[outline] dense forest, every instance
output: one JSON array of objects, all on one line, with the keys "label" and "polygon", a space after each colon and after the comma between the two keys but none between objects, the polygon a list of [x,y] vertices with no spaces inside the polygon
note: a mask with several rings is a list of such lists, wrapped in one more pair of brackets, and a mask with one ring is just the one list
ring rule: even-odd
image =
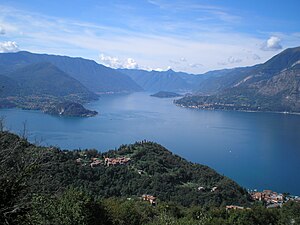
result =
[{"label": "dense forest", "polygon": [[[123,145],[117,150],[111,150],[102,154],[96,150],[84,150],[64,151],[54,147],[43,147],[29,143],[26,138],[2,131],[0,137],[0,224],[163,224],[300,224],[300,204],[296,202],[288,202],[280,209],[265,209],[262,204],[250,202],[247,191],[233,181],[217,173],[209,167],[189,162],[182,158],[173,154],[162,146],[156,143],[144,141],[129,145]],[[157,205],[154,206],[140,197],[144,194],[149,194],[157,197]],[[232,204],[248,207],[242,210],[225,210],[225,206]],[[126,159],[126,163],[111,165],[107,163],[108,158],[114,161]]]}]

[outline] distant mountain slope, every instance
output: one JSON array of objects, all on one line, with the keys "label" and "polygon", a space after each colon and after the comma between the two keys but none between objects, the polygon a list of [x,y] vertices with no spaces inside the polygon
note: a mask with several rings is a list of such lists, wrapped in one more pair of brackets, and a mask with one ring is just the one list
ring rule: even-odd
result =
[{"label": "distant mountain slope", "polygon": [[164,71],[159,72],[159,71],[132,70],[126,69],[122,69],[118,70],[125,74],[129,76],[138,84],[145,90],[150,91],[173,91],[178,92],[191,91],[196,84],[197,76],[185,73],[180,72],[176,72],[172,70]]},{"label": "distant mountain slope", "polygon": [[[300,84],[299,80],[300,74],[300,47],[296,48],[286,49],[263,64],[247,68],[244,74],[242,73],[235,75],[237,79],[236,79],[225,88],[211,96],[203,96],[198,94],[181,99],[175,102],[182,106],[215,109],[251,110],[262,111],[300,112]],[[221,78],[227,79],[227,75]]]},{"label": "distant mountain slope", "polygon": [[14,80],[6,76],[2,75],[0,75],[0,97],[5,97],[19,95],[20,93],[20,88],[17,82]]},{"label": "distant mountain slope", "polygon": [[205,95],[210,95],[215,94],[240,85],[247,83],[247,84],[252,83],[271,78],[273,76],[283,70],[290,67],[297,62],[300,58],[300,53],[299,48],[292,48],[286,50],[275,56],[263,64],[259,64],[254,66],[237,68],[212,71],[210,71],[199,76],[202,78],[197,80],[197,87],[194,88],[196,94]]},{"label": "distant mountain slope", "polygon": [[25,66],[8,73],[5,75],[0,75],[0,108],[8,108],[17,107],[25,109],[29,109],[42,110],[43,112],[65,116],[80,116],[82,117],[93,116],[97,114],[97,112],[91,111],[84,108],[80,103],[85,103],[98,98],[96,94],[90,91],[78,81],[56,67],[50,63],[45,62],[41,63],[31,64],[29,66]]},{"label": "distant mountain slope", "polygon": [[155,92],[160,91],[183,92],[193,92],[201,94],[211,94],[216,93],[229,87],[239,81],[243,78],[247,76],[248,72],[256,68],[254,67],[246,67],[242,68],[239,68],[210,71],[203,74],[199,74],[195,75],[182,72],[176,72],[172,70],[164,71],[146,71],[142,70],[122,69],[118,70],[128,75],[138,84],[145,90]]},{"label": "distant mountain slope", "polygon": [[297,47],[293,48],[289,48],[276,55],[269,60],[260,66],[259,70],[262,72],[266,74],[268,73],[272,75],[273,75],[287,68],[290,68],[297,64],[299,64],[300,60],[300,47]]},{"label": "distant mountain slope", "polygon": [[78,81],[62,71],[53,65],[49,63],[36,63],[16,70],[13,72],[6,74],[6,76],[15,81],[19,88],[18,92],[23,96],[33,95],[35,96],[50,95],[58,97],[62,97],[70,95],[76,95],[81,96],[87,100],[97,99],[97,96],[85,87]]},{"label": "distant mountain slope", "polygon": [[23,51],[15,53],[0,53],[0,68],[3,73],[12,72],[15,70],[31,64],[43,62],[48,62],[54,65],[67,74],[79,81],[90,90],[94,92],[125,92],[138,91],[142,90],[131,78],[115,70],[96,63],[95,61],[85,59],[81,58],[75,58],[64,56],[51,55],[43,54],[36,54],[28,52]]},{"label": "distant mountain slope", "polygon": [[204,78],[200,81],[195,89],[195,93],[199,94],[203,94],[208,95],[215,94],[226,89],[231,87],[241,80],[248,76],[249,73],[255,69],[255,65],[254,67],[247,67],[228,69],[212,71],[206,73],[202,75],[200,75]]}]

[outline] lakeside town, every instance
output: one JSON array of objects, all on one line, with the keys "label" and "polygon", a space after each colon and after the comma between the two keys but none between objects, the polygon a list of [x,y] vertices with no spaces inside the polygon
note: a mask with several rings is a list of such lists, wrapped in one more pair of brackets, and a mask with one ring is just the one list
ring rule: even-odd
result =
[{"label": "lakeside town", "polygon": [[300,202],[300,197],[298,196],[291,195],[287,193],[279,193],[271,190],[267,190],[259,191],[256,190],[252,191],[248,191],[253,201],[260,201],[264,203],[267,208],[277,208],[282,207],[283,204],[289,201],[293,201]]}]

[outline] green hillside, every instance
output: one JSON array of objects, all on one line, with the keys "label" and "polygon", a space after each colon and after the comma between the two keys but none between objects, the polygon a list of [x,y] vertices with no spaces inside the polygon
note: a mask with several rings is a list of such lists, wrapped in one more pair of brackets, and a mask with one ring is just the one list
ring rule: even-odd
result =
[{"label": "green hillside", "polygon": [[[117,150],[112,150],[102,154],[95,150],[63,151],[54,147],[40,147],[29,143],[24,139],[7,132],[0,132],[0,224],[39,225],[53,224],[72,225],[101,225],[129,225],[152,224],[162,225],[166,224],[183,225],[202,224],[206,225],[219,224],[237,225],[242,224],[289,224],[289,221],[300,221],[299,214],[300,204],[293,202],[286,203],[282,209],[266,209],[258,205],[250,209],[226,211],[224,205],[233,204],[250,206],[248,195],[244,189],[231,180],[218,174],[207,166],[191,163],[180,157],[173,154],[159,144],[144,141],[129,145],[123,145]],[[104,162],[104,156],[113,159],[127,158],[127,163],[107,166]],[[157,197],[157,205],[153,206],[148,202],[141,199],[142,194],[149,194]]]},{"label": "green hillside", "polygon": [[[20,149],[16,158],[42,156],[40,160],[44,163],[38,165],[39,168],[33,172],[33,176],[29,177],[28,183],[30,191],[37,192],[51,192],[60,189],[64,189],[70,186],[81,187],[94,194],[100,197],[110,197],[114,196],[121,197],[138,197],[145,193],[149,193],[157,196],[160,200],[167,201],[173,201],[185,206],[189,206],[193,204],[217,206],[229,204],[247,204],[247,196],[246,191],[231,180],[218,174],[207,166],[191,163],[180,157],[175,155],[160,145],[152,142],[141,142],[130,145],[123,145],[118,150],[105,153],[99,153],[93,150],[81,151],[63,151],[53,148],[44,148],[35,146],[20,140],[17,136],[6,133],[1,133],[1,149],[5,152],[12,150],[14,145]],[[108,156],[113,158],[122,157],[129,157],[131,160],[127,165],[109,166],[104,165],[103,157]],[[100,158],[102,163],[98,167],[90,168],[91,158]],[[75,162],[80,157],[83,163]],[[200,186],[205,188],[201,191],[197,190]],[[213,187],[217,187],[216,191],[211,191]],[[9,156],[14,157],[12,152]],[[22,144],[19,146],[15,143]]]}]

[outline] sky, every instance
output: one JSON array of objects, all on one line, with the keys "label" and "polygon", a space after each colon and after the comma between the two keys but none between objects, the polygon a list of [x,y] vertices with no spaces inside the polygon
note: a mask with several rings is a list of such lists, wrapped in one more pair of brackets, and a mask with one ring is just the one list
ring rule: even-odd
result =
[{"label": "sky", "polygon": [[300,46],[300,0],[168,0],[112,0],[108,1],[94,0],[0,0],[0,52],[30,51],[31,52],[64,55],[87,58],[113,68],[121,68],[155,70],[172,70],[198,74],[212,70],[245,66],[249,66],[264,62],[286,48]]}]

